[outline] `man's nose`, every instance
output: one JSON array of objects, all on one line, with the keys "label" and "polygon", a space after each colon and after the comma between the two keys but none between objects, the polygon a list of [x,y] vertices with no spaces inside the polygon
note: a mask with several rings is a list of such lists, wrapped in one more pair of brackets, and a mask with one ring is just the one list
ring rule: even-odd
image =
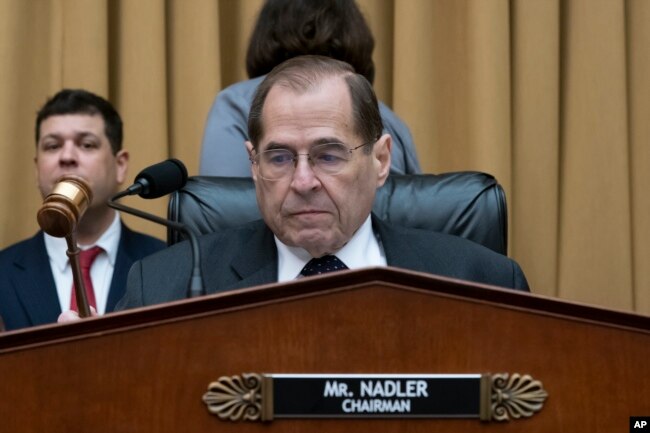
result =
[{"label": "man's nose", "polygon": [[314,167],[308,155],[304,154],[298,154],[296,157],[295,167],[292,178],[292,187],[297,190],[301,191],[311,190],[320,186],[320,180],[314,171]]},{"label": "man's nose", "polygon": [[67,164],[76,163],[78,159],[78,150],[74,142],[68,139],[63,145],[59,154],[59,160],[61,164]]}]

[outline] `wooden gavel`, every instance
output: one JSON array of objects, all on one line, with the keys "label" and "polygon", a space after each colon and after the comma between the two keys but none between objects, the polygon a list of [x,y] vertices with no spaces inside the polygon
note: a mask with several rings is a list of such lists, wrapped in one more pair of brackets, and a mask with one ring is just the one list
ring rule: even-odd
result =
[{"label": "wooden gavel", "polygon": [[92,201],[92,192],[88,184],[83,178],[73,175],[64,175],[57,182],[53,190],[45,198],[43,204],[36,215],[39,225],[44,232],[55,237],[65,237],[68,247],[67,256],[69,257],[73,274],[74,288],[80,317],[89,317],[91,313],[79,263],[79,256],[80,250],[77,245],[76,238],[76,228],[83,215]]}]

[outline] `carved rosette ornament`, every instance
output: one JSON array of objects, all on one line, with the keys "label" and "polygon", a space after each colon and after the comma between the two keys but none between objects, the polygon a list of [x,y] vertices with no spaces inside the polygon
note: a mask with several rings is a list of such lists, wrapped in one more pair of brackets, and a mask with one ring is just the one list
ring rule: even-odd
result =
[{"label": "carved rosette ornament", "polygon": [[250,373],[246,373],[239,376],[223,377],[219,378],[218,381],[210,383],[208,390],[203,396],[203,400],[211,413],[217,415],[221,420],[240,421],[257,421],[261,420],[262,410],[262,375]]},{"label": "carved rosette ornament", "polygon": [[548,395],[544,389],[541,382],[533,379],[530,375],[511,374],[492,374],[492,388],[491,403],[492,419],[498,421],[508,421],[525,417],[529,417],[540,411]]}]

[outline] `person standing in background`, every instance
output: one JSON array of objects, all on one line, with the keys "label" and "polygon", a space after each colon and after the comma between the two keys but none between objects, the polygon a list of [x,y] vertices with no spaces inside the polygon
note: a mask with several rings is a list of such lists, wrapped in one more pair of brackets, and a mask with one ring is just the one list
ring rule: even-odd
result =
[{"label": "person standing in background", "polygon": [[[354,0],[267,0],[261,10],[253,30],[247,52],[246,65],[249,80],[235,83],[218,94],[208,115],[203,138],[200,160],[200,175],[247,177],[251,176],[250,164],[244,144],[249,138],[247,134],[247,118],[255,91],[264,78],[274,67],[288,59],[307,54],[328,56],[349,63],[356,72],[364,76],[372,84],[374,80],[375,70],[372,54],[374,47],[374,38],[362,14]],[[405,123],[383,103],[378,102],[385,132],[391,135],[393,144],[390,172],[394,174],[417,174],[421,172],[411,133]]]}]

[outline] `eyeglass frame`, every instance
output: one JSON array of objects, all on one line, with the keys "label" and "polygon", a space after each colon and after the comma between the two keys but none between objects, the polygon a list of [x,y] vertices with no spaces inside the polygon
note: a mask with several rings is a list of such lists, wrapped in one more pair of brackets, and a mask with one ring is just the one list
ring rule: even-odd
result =
[{"label": "eyeglass frame", "polygon": [[[312,159],[310,153],[314,148],[330,144],[337,144],[346,149],[349,155],[353,155],[353,152],[370,144],[376,143],[381,137],[378,137],[370,141],[364,143],[353,148],[349,148],[345,143],[332,141],[330,142],[319,143],[312,147],[308,153],[300,153],[294,152],[287,148],[269,149],[259,152],[254,148],[255,155],[249,154],[249,160],[260,168],[259,159],[265,152],[280,151],[286,151],[289,153],[293,154],[292,163],[293,161],[293,170],[285,172],[288,173],[278,178],[268,178],[263,176],[260,169],[260,175],[264,180],[271,181],[278,181],[287,177],[294,172],[297,167],[300,156],[306,156],[309,163],[313,171],[317,164]],[[335,173],[323,173],[332,176],[336,176],[344,170],[345,166],[343,166],[340,170]],[[353,159],[345,159],[346,164]]]}]

